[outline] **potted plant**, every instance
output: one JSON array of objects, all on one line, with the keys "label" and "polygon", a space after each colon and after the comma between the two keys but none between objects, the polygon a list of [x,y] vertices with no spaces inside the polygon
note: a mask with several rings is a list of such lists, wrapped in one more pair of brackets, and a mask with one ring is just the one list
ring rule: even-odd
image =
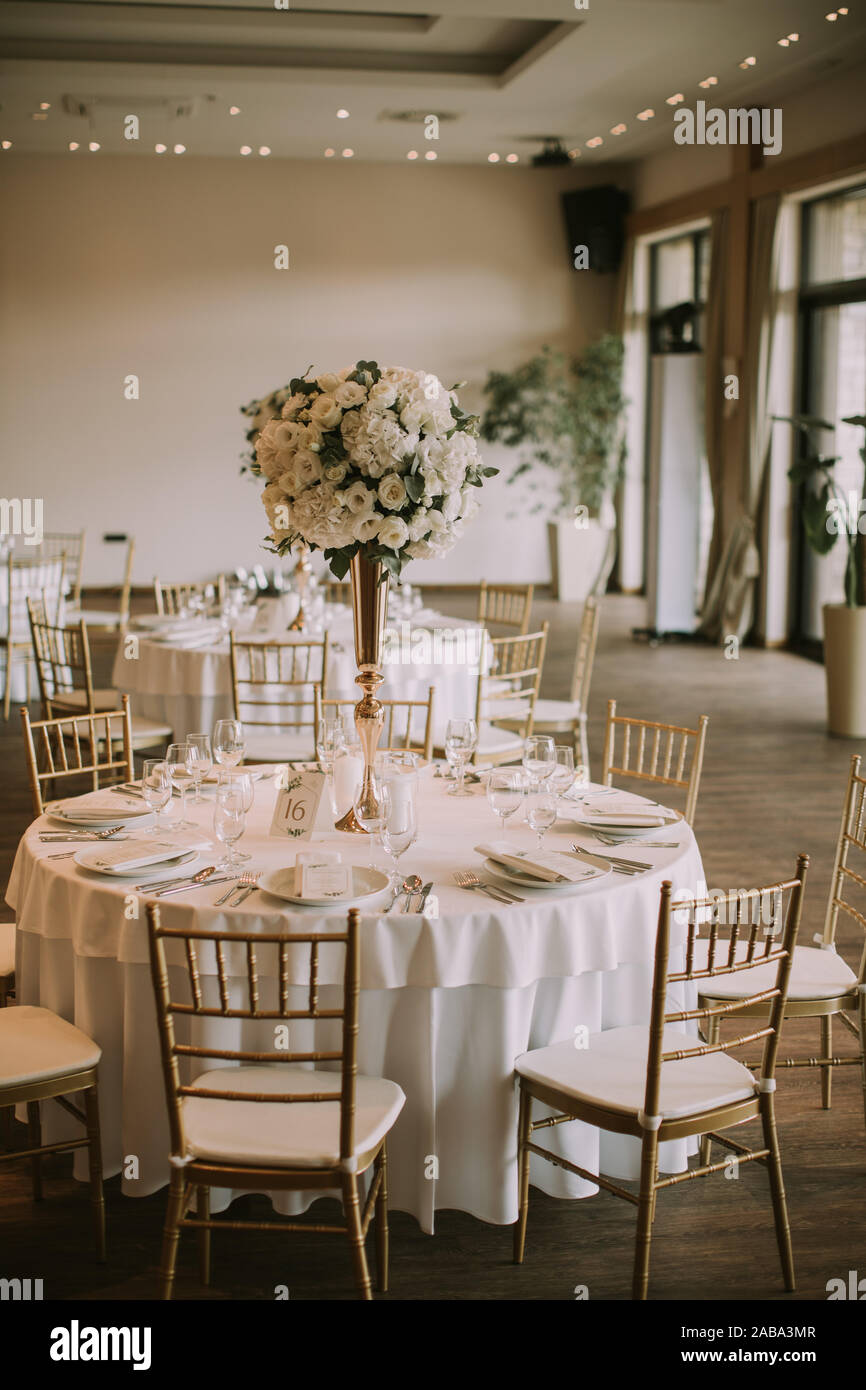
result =
[{"label": "potted plant", "polygon": [[548,509],[554,512],[549,525],[554,590],[558,598],[583,600],[592,592],[603,592],[615,556],[615,515],[612,495],[621,478],[625,454],[622,422],[625,400],[622,391],[623,342],[616,335],[605,335],[587,348],[580,357],[572,357],[548,347],[511,372],[491,371],[484,388],[487,403],[480,431],[484,440],[519,447],[522,455],[506,481],[510,483],[526,478],[536,465],[554,474],[553,506],[537,500],[525,509],[531,513]]},{"label": "potted plant", "polygon": [[[789,471],[789,477],[802,488],[801,513],[807,542],[820,557],[830,552],[840,535],[844,536],[847,549],[844,579],[844,602],[823,605],[824,655],[827,686],[829,733],[843,737],[866,738],[866,475],[858,490],[842,492],[834,473],[839,457],[822,455],[817,436],[823,431],[835,432],[835,425],[816,417],[800,415],[792,417],[773,416],[794,426],[799,435],[801,455]],[[866,429],[866,415],[844,417],[843,423]],[[858,451],[866,469],[866,446]]]}]

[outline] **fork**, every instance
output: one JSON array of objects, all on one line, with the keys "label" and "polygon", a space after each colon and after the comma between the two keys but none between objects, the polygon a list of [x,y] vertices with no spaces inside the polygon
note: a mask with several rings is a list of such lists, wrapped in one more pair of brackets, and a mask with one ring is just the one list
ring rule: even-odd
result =
[{"label": "fork", "polygon": [[43,842],[81,840],[105,840],[113,837],[126,827],[119,825],[98,831],[81,830],[73,832],[40,832],[40,838]]},{"label": "fork", "polygon": [[477,874],[472,871],[455,871],[454,876],[455,881],[459,887],[470,890],[479,890],[495,900],[511,905],[515,903],[525,901],[525,899],[498,885],[494,888],[481,880]]},{"label": "fork", "polygon": [[244,872],[239,876],[234,888],[230,891],[238,891],[238,896],[231,906],[234,907],[238,906],[256,889],[258,880],[261,876],[261,872]]}]

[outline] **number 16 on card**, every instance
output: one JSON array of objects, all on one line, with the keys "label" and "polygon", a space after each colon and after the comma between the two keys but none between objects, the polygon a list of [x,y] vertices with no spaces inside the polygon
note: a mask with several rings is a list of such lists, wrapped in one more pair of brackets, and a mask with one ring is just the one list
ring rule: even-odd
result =
[{"label": "number 16 on card", "polygon": [[281,779],[269,835],[296,839],[307,839],[311,835],[324,785],[324,776],[321,772],[310,771],[302,773],[290,773],[285,781]]}]

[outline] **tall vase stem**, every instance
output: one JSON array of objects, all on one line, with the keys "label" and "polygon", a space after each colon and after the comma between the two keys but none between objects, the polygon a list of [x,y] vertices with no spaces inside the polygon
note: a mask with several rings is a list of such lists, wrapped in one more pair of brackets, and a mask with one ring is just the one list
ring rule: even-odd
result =
[{"label": "tall vase stem", "polygon": [[[373,768],[384,717],[384,709],[375,694],[385,678],[381,670],[384,633],[387,611],[389,578],[380,560],[371,560],[359,551],[352,559],[350,570],[352,586],[355,652],[359,670],[355,680],[364,693],[355,707],[354,718],[364,763],[359,800],[366,818],[375,819],[378,808],[373,779]],[[334,827],[347,832],[365,833],[351,806]]]}]

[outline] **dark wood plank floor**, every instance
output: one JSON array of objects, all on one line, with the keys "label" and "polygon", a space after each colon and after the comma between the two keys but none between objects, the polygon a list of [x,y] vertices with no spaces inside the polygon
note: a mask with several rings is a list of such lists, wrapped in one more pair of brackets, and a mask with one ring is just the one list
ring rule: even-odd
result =
[{"label": "dark wood plank floor", "polygon": [[[631,639],[630,628],[644,621],[641,601],[608,596],[604,603],[590,714],[590,747],[598,770],[606,699],[615,696],[622,711],[686,723],[707,712],[711,723],[696,827],[710,886],[745,887],[789,873],[800,849],[813,856],[802,940],[821,929],[848,763],[857,746],[826,737],[822,668],[787,654],[743,649],[738,660],[727,660],[721,650],[688,644],[650,648]],[[783,1295],[764,1169],[747,1165],[738,1180],[707,1179],[661,1194],[654,1234],[650,1293],[655,1299],[825,1299],[827,1280],[866,1270],[866,1132],[858,1070],[848,1067],[835,1073],[833,1109],[821,1111],[817,1072],[781,1072],[777,1107],[798,1277],[797,1295]],[[438,1213],[436,1237],[424,1236],[409,1215],[392,1213],[392,1300],[570,1300],[584,1284],[592,1300],[629,1298],[635,1215],[631,1206],[603,1194],[581,1202],[558,1202],[533,1190],[526,1265],[510,1264],[510,1232],[454,1211]],[[155,1297],[164,1193],[138,1200],[121,1197],[117,1179],[108,1183],[109,1263],[101,1268],[90,1261],[87,1193],[69,1177],[69,1160],[50,1161],[46,1201],[33,1207],[26,1163],[0,1167],[0,1276],[43,1277],[46,1298],[142,1299]],[[181,1243],[178,1298],[273,1299],[276,1285],[287,1285],[292,1299],[353,1298],[349,1256],[337,1237],[216,1233],[213,1287],[205,1293],[196,1280],[193,1240]],[[0,880],[5,883],[18,838],[31,817],[15,717],[0,733]],[[552,620],[552,639],[544,693],[554,698],[567,694],[577,615],[575,608],[540,600],[535,616]],[[817,1052],[817,1027],[791,1024],[785,1032],[790,1050]],[[859,948],[856,927],[844,926],[840,938],[842,953],[854,965]],[[445,611],[469,612],[467,596],[434,599]],[[107,684],[111,653],[103,650],[96,683]],[[839,1028],[838,1051],[849,1051],[853,1042]],[[251,1198],[243,1204],[264,1214],[265,1199]]]}]

